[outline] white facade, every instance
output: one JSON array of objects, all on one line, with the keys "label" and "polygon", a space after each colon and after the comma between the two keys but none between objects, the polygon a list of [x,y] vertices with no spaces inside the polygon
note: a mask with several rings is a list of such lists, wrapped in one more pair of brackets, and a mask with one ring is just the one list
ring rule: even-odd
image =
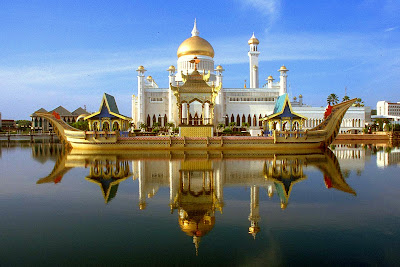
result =
[{"label": "white facade", "polygon": [[[253,35],[248,42],[249,46],[249,60],[250,88],[223,88],[223,68],[219,65],[214,70],[214,51],[210,44],[199,36],[199,32],[195,23],[191,37],[182,43],[178,50],[177,68],[171,66],[167,69],[169,84],[175,86],[182,85],[182,74],[190,74],[196,67],[199,72],[206,74],[210,73],[209,84],[222,85],[214,107],[214,125],[221,123],[228,124],[235,121],[238,126],[242,126],[244,122],[249,123],[251,130],[259,130],[261,126],[260,118],[270,115],[273,111],[276,100],[278,96],[287,92],[288,69],[283,65],[278,71],[280,80],[275,81],[272,76],[267,77],[265,85],[259,86],[259,79],[258,58],[260,54],[258,48],[259,40]],[[154,122],[160,122],[163,127],[168,121],[178,125],[178,108],[176,104],[176,98],[169,88],[159,88],[151,76],[145,77],[145,68],[141,65],[138,69],[138,96],[132,96],[132,117],[137,127],[142,123],[152,126]],[[360,131],[364,127],[365,123],[370,121],[370,109],[366,107],[356,108],[352,107],[344,117],[341,132],[353,129]],[[300,94],[298,101],[292,102],[293,110],[309,118],[303,128],[314,128],[323,118],[325,107],[311,107],[303,104],[303,98]],[[199,107],[191,103],[189,113],[194,117]],[[194,63],[196,59],[198,63]]]}]

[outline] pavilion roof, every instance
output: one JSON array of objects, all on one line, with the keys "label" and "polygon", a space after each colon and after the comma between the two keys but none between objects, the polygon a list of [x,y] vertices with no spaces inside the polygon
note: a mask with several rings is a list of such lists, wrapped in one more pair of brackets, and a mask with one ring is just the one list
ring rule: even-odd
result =
[{"label": "pavilion roof", "polygon": [[36,113],[39,112],[46,112],[48,111],[43,108],[41,108],[35,111],[35,112],[30,115],[32,116],[36,116]]},{"label": "pavilion roof", "polygon": [[84,114],[89,114],[89,112],[88,112],[84,109],[80,107],[78,108],[71,113],[74,115],[79,115],[77,116]]},{"label": "pavilion roof", "polygon": [[109,114],[122,119],[128,120],[132,119],[119,113],[119,111],[114,97],[113,96],[106,93],[104,93],[103,96],[102,101],[100,106],[99,111],[89,115],[84,118],[85,120],[98,116],[102,111],[103,107],[107,109]]},{"label": "pavilion roof", "polygon": [[275,104],[273,114],[261,119],[262,120],[268,120],[272,119],[276,117],[283,117],[281,116],[295,118],[308,119],[304,116],[293,112],[291,104],[289,100],[288,94],[284,94],[280,96],[279,96]]},{"label": "pavilion roof", "polygon": [[60,106],[56,108],[48,112],[51,112],[49,113],[55,112],[59,114],[61,116],[72,116],[72,113],[63,107],[61,106]]}]

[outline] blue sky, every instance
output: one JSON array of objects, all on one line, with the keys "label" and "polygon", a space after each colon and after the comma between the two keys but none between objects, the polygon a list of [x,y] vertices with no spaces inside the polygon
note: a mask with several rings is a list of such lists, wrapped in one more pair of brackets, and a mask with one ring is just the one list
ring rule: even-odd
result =
[{"label": "blue sky", "polygon": [[190,36],[194,18],[197,18],[200,35],[211,43],[215,51],[215,63],[224,66],[224,87],[243,87],[244,79],[248,79],[248,40],[254,31],[260,42],[260,85],[270,74],[278,79],[278,69],[283,63],[290,70],[288,74],[289,92],[293,96],[302,94],[305,103],[317,106],[324,106],[329,93],[335,93],[342,99],[346,86],[349,97],[361,97],[369,107],[375,108],[377,100],[400,101],[400,2],[396,0],[323,1],[319,0],[295,1],[271,0],[185,1],[0,1],[0,110],[3,119],[28,119],[32,112],[42,107],[49,110],[61,105],[72,111],[77,107],[86,105],[89,111],[97,111],[104,91],[115,96],[121,113],[131,116],[131,95],[137,93],[136,68],[143,64],[160,87],[168,87],[167,69],[169,65],[176,65],[176,51],[181,42]]}]

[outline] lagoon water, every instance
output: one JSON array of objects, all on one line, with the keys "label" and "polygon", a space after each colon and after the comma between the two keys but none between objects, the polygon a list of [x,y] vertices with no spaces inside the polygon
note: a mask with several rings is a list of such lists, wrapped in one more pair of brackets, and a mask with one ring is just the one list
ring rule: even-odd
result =
[{"label": "lagoon water", "polygon": [[400,149],[383,145],[337,145],[327,152],[296,153],[291,151],[256,153],[248,152],[221,153],[193,152],[154,152],[150,153],[110,152],[103,154],[86,154],[75,151],[66,152],[60,144],[4,143],[0,144],[0,265],[164,265],[209,265],[250,266],[315,265],[399,265],[400,258]]}]

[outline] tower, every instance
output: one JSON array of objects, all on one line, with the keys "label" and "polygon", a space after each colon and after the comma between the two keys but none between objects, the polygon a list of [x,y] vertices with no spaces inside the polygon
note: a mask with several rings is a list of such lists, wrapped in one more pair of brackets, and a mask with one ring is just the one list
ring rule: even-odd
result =
[{"label": "tower", "polygon": [[258,57],[260,53],[257,46],[259,44],[259,40],[255,37],[254,32],[252,36],[249,40],[248,43],[250,47],[250,49],[248,53],[250,66],[250,84],[249,88],[258,88],[259,86],[258,64]]},{"label": "tower", "polygon": [[287,73],[285,72],[289,71],[283,64],[279,70],[278,70],[280,73],[280,84],[279,95],[283,95],[283,94],[287,93]]},{"label": "tower", "polygon": [[273,80],[273,76],[269,76],[267,79],[268,84],[268,88],[272,88],[274,79]]},{"label": "tower", "polygon": [[137,78],[138,80],[138,94],[137,115],[136,117],[137,121],[135,122],[137,126],[139,122],[145,123],[145,100],[144,91],[145,81],[145,77],[144,72],[145,74],[146,70],[143,66],[139,66],[137,70],[136,70],[138,74]]},{"label": "tower", "polygon": [[[217,104],[216,108],[215,113],[217,120],[218,121],[222,121],[225,113],[225,105],[224,100],[222,87],[221,90],[218,95],[216,99],[216,104]],[[216,86],[222,85],[223,78],[223,74],[222,74],[224,70],[222,66],[220,65],[218,65],[215,70],[216,72]]]},{"label": "tower", "polygon": [[260,221],[259,206],[259,187],[254,185],[251,188],[251,199],[250,210],[250,214],[248,218],[251,223],[251,225],[249,228],[249,232],[253,237],[255,240],[256,235],[260,230],[258,223]]},{"label": "tower", "polygon": [[[175,98],[171,89],[169,85],[168,96],[169,100],[168,105],[168,121],[170,122],[174,122],[174,114],[173,109],[176,105],[176,103]],[[175,68],[172,64],[167,70],[169,73],[169,84],[171,85],[175,85]]]}]

